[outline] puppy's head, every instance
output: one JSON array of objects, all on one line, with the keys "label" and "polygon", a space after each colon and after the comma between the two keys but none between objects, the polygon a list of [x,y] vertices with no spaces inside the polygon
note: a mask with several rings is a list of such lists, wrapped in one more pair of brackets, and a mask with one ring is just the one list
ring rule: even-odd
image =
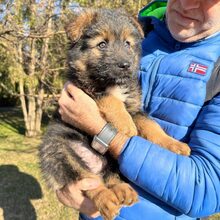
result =
[{"label": "puppy's head", "polygon": [[111,10],[104,9],[100,10],[87,10],[83,12],[77,17],[67,26],[66,31],[71,42],[71,46],[69,52],[69,65],[72,70],[72,74],[79,74],[83,77],[87,77],[88,79],[99,83],[103,83],[120,80],[127,77],[131,78],[133,74],[136,74],[139,64],[139,58],[141,51],[141,41],[143,37],[143,33],[141,28],[135,20],[124,12],[117,10]]}]

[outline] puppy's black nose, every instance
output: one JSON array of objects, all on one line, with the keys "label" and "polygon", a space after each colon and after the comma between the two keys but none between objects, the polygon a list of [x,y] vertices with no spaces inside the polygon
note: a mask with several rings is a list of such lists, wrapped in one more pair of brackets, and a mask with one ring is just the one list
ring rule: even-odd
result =
[{"label": "puppy's black nose", "polygon": [[128,62],[120,62],[119,64],[118,62],[118,67],[122,69],[127,69],[132,65]]}]

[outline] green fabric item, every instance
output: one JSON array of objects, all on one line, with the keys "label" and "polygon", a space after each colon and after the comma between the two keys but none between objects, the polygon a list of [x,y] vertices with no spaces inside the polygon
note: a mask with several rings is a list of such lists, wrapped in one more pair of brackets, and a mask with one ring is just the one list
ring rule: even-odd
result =
[{"label": "green fabric item", "polygon": [[161,20],[163,19],[165,14],[167,3],[166,1],[154,1],[152,2],[145,8],[140,12],[140,16],[144,17],[149,16],[153,16]]}]

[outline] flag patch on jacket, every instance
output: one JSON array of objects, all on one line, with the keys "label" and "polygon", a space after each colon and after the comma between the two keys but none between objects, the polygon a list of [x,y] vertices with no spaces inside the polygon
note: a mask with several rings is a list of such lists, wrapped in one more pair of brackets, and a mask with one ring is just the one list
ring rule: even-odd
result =
[{"label": "flag patch on jacket", "polygon": [[208,68],[209,67],[198,63],[192,62],[189,66],[187,71],[193,73],[199,74],[201,75],[205,75],[207,71]]}]

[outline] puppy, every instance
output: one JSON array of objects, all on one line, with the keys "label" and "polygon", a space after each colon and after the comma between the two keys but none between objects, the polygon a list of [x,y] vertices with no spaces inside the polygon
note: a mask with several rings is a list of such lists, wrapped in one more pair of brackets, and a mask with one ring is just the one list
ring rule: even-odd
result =
[{"label": "puppy", "polygon": [[[144,115],[141,111],[141,100],[140,89],[136,75],[138,71],[143,35],[142,29],[136,21],[125,13],[118,10],[112,10],[103,9],[99,10],[85,10],[68,25],[66,29],[70,42],[68,57],[69,70],[67,78],[93,98],[95,99],[101,113],[103,117],[121,132],[129,136],[133,136],[138,134],[151,141],[177,153],[188,155],[190,151],[187,145],[172,138],[165,134],[158,124]],[[104,219],[109,220],[114,218],[118,213],[121,206],[126,205],[131,205],[137,202],[137,193],[126,183],[121,181],[118,170],[117,163],[107,152],[105,156],[98,153],[91,148],[91,137],[78,129],[61,121],[58,112],[54,118],[53,122],[51,122],[45,135],[39,152],[41,168],[45,179],[49,186],[55,190],[63,187],[70,182],[79,180],[88,177],[100,178],[103,184],[95,190],[86,191],[85,195],[93,201],[100,212]]]}]

